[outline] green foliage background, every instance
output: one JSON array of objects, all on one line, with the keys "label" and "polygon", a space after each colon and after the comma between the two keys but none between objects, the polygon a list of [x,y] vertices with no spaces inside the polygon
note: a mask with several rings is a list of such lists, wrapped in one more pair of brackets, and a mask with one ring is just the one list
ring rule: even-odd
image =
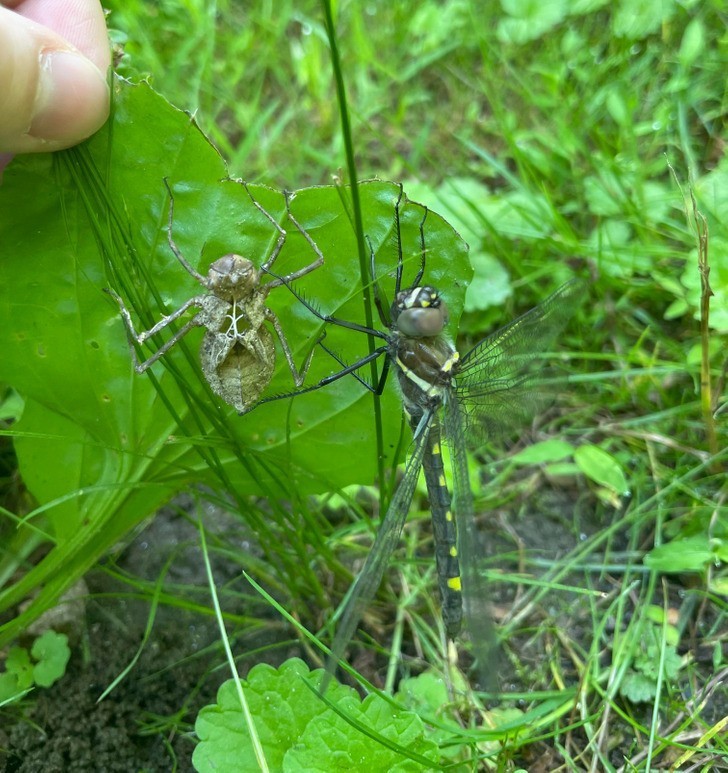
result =
[{"label": "green foliage background", "polygon": [[[620,589],[607,606],[594,607],[586,640],[560,650],[562,659],[582,664],[583,719],[597,766],[610,767],[597,725],[620,715],[638,738],[655,740],[685,703],[665,700],[663,680],[684,678],[673,659],[669,677],[650,674],[649,692],[664,718],[623,717],[619,675],[637,673],[630,664],[673,651],[642,624],[642,607],[668,604],[659,582],[679,569],[696,582],[685,603],[699,598],[714,665],[681,664],[695,684],[708,684],[724,662],[726,517],[725,338],[728,327],[728,163],[726,159],[725,12],[720,0],[618,0],[358,2],[342,0],[334,14],[350,102],[359,178],[403,181],[408,195],[443,216],[470,246],[471,282],[462,239],[436,215],[428,216],[428,278],[446,293],[462,349],[539,300],[576,271],[591,277],[591,299],[579,316],[579,338],[559,342],[582,375],[568,396],[570,443],[537,448],[513,463],[547,468],[549,480],[576,479],[579,501],[587,503],[601,529],[567,556],[559,555],[536,587],[525,580],[500,630],[504,639],[523,631],[527,607],[560,597],[564,575],[582,570],[585,598],[595,577],[617,576]],[[301,494],[374,480],[377,468],[369,397],[353,379],[315,396],[265,406],[241,421],[211,398],[197,367],[198,332],[143,378],[133,375],[118,312],[100,288],[113,285],[129,302],[144,328],[199,289],[173,258],[166,242],[166,175],[176,191],[175,240],[200,271],[226,250],[262,257],[273,247],[271,229],[230,175],[242,177],[277,220],[286,221],[282,196],[269,188],[298,190],[292,208],[326,254],[327,266],[301,282],[301,289],[326,311],[361,320],[361,289],[350,226],[337,194],[330,185],[345,161],[321,5],[313,0],[266,2],[109,0],[109,25],[120,48],[116,71],[136,82],[145,77],[172,104],[190,110],[228,163],[227,167],[187,116],[168,107],[149,87],[116,83],[114,131],[105,130],[82,147],[51,157],[16,158],[0,188],[0,377],[12,390],[2,408],[21,466],[30,495],[18,503],[8,472],[0,608],[10,615],[34,588],[42,588],[29,609],[2,624],[0,640],[8,641],[115,542],[170,495],[194,481],[223,489],[269,551],[256,567],[287,605],[302,614],[331,609],[351,580],[338,562],[362,533],[331,540],[328,520],[301,507]],[[363,185],[366,228],[382,262],[393,256],[389,235],[394,185]],[[694,219],[684,196],[690,184],[709,228],[711,317],[700,338],[700,288]],[[552,736],[564,755],[559,717],[571,713],[571,696],[548,669],[520,659],[515,645],[511,665],[534,690],[556,688]],[[281,289],[270,295],[302,361],[320,326]],[[485,512],[536,500],[507,464],[499,468],[495,483],[475,492]],[[391,389],[384,401],[387,455],[398,445],[402,423],[397,397]],[[254,492],[296,503],[306,528],[279,508],[262,516],[246,497]],[[365,337],[331,330],[329,343],[349,361],[366,352]],[[279,267],[310,263],[310,248],[292,233]],[[405,253],[415,259],[420,207],[406,208]],[[706,353],[713,405],[700,410],[700,354]],[[413,623],[431,661],[438,637]],[[291,378],[280,362],[270,391],[285,391]],[[56,546],[40,564],[28,562],[40,543]],[[557,662],[548,620],[539,632],[549,640],[549,662]],[[325,568],[341,580],[334,592],[322,578]],[[312,379],[331,370],[317,354]],[[406,558],[429,549],[413,539]],[[610,550],[623,534],[626,543],[610,563]],[[406,559],[398,568],[414,572],[421,563]]]}]

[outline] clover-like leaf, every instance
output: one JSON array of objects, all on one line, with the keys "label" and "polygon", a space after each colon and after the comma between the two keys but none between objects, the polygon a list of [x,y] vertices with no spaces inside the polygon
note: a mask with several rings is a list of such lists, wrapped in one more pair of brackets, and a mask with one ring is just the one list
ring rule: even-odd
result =
[{"label": "clover-like leaf", "polygon": [[47,630],[32,643],[31,656],[37,661],[33,669],[33,677],[36,684],[43,687],[49,687],[64,675],[70,656],[70,649],[68,645],[68,637],[64,634],[51,630]]},{"label": "clover-like leaf", "polygon": [[33,665],[28,652],[24,647],[14,646],[9,650],[5,665],[7,672],[12,674],[16,677],[18,689],[23,690],[29,688],[33,683]]},{"label": "clover-like leaf", "polygon": [[5,702],[9,703],[18,697],[24,691],[20,688],[17,675],[10,672],[0,673],[0,708]]}]

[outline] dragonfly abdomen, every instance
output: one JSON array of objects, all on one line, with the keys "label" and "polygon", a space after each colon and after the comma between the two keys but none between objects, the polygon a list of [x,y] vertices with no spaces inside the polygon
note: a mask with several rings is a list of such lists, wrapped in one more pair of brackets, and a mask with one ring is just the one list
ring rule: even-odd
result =
[{"label": "dragonfly abdomen", "polygon": [[428,447],[423,457],[423,468],[430,502],[434,539],[434,546],[438,575],[438,581],[441,598],[443,623],[448,637],[453,639],[460,630],[462,622],[462,599],[460,569],[457,548],[457,530],[451,506],[451,498],[447,485],[441,451],[441,436],[439,421],[435,417],[430,427],[427,443]]}]

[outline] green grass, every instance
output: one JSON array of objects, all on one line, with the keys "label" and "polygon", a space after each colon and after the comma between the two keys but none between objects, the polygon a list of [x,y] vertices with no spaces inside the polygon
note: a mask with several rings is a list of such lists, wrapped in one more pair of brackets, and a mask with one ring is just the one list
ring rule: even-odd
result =
[{"label": "green grass", "polygon": [[[408,194],[444,216],[468,242],[475,273],[460,326],[460,351],[539,300],[575,272],[591,278],[590,296],[559,346],[574,385],[504,460],[485,447],[473,457],[473,473],[501,646],[499,671],[506,676],[499,708],[484,710],[473,696],[444,714],[481,728],[470,735],[456,724],[435,741],[459,762],[481,754],[495,770],[528,769],[545,757],[553,770],[647,769],[667,765],[727,764],[718,678],[726,669],[726,538],[725,334],[728,329],[728,174],[724,155],[726,38],[720,2],[640,3],[569,2],[541,4],[430,0],[422,3],[339,3],[335,20],[350,109],[358,177],[402,181]],[[118,71],[132,78],[149,75],[155,88],[174,104],[192,111],[229,164],[231,174],[282,189],[329,183],[347,167],[322,9],[317,2],[188,2],[110,2],[110,25],[126,40]],[[372,541],[374,494],[345,490],[315,500],[287,490],[292,509],[236,497],[241,520],[261,527],[266,561],[240,556],[233,546],[208,539],[208,549],[235,562],[264,585],[282,607],[256,606],[245,624],[280,630],[283,611],[330,643],[329,619]],[[425,663],[445,672],[425,499],[422,491],[387,580],[349,657],[365,678],[387,688]],[[701,330],[697,220],[686,196],[692,186],[710,233],[706,257],[715,296]],[[130,580],[148,599],[213,614],[210,598],[189,588],[161,590]],[[517,450],[557,435],[570,444],[561,455],[518,461]],[[240,580],[220,592],[222,611],[252,589]],[[288,628],[313,668],[322,657],[293,626]],[[276,652],[252,652],[246,665],[277,660]],[[21,516],[28,508],[9,492],[5,507]],[[700,392],[701,364],[712,392],[707,408]],[[425,716],[438,699],[421,697],[417,707]],[[354,247],[344,259],[359,272]],[[243,622],[230,614],[229,633]]]}]

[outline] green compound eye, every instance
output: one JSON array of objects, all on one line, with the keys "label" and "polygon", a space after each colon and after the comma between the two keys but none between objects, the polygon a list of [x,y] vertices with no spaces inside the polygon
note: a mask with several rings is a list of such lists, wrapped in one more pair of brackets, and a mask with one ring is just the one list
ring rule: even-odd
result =
[{"label": "green compound eye", "polygon": [[396,323],[396,327],[402,334],[413,337],[433,337],[441,334],[448,322],[449,318],[447,306],[441,299],[437,291],[431,287],[413,288],[400,294],[392,309],[392,318]]}]

